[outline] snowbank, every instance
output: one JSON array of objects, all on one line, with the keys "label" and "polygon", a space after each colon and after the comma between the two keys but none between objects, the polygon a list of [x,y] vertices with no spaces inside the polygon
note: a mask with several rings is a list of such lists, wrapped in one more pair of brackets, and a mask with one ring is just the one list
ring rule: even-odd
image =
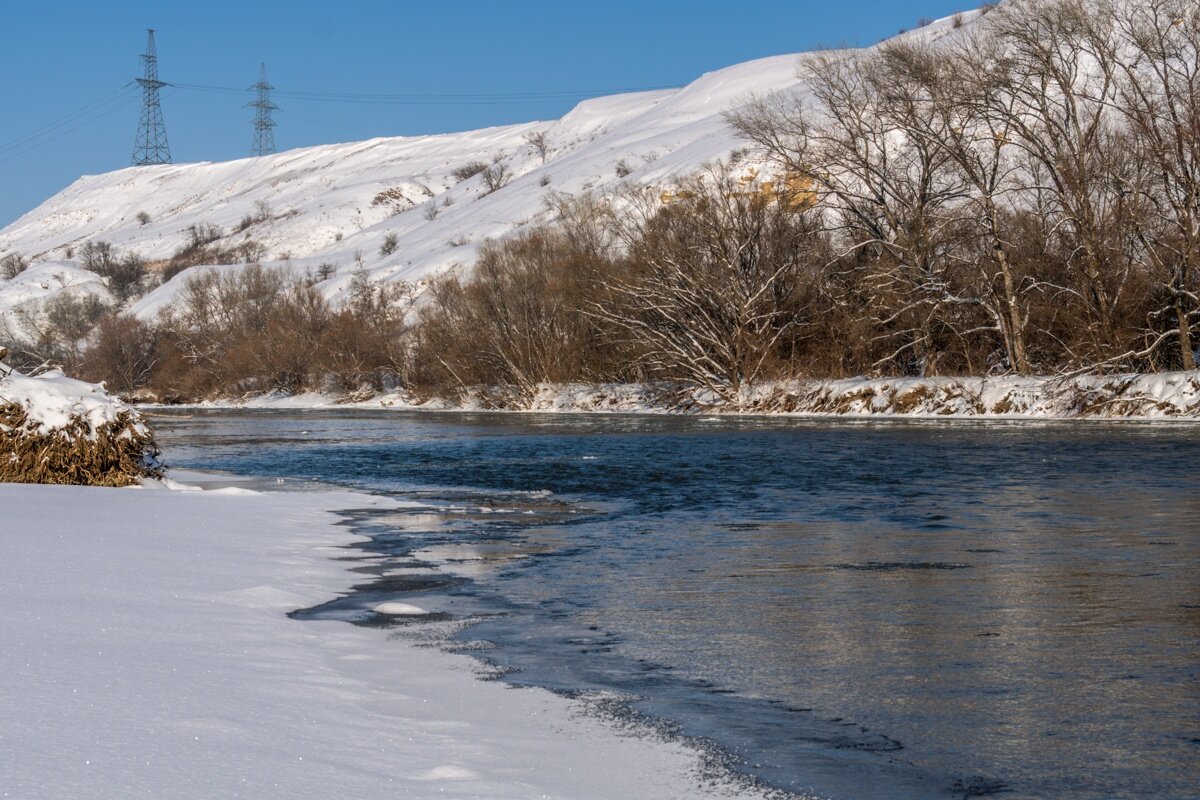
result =
[{"label": "snowbank", "polygon": [[514,411],[564,413],[597,412],[652,413],[676,412],[953,418],[986,417],[995,418],[1200,419],[1200,370],[1139,375],[1087,375],[1072,377],[857,378],[838,380],[799,380],[766,384],[746,393],[739,403],[725,403],[714,395],[667,386],[642,384],[542,384],[530,399],[496,393],[476,393],[454,401],[442,399],[419,401],[396,392],[350,403],[326,394],[273,394],[201,404],[210,407],[291,409],[368,408],[407,410]]},{"label": "snowbank", "polygon": [[135,484],[145,477],[159,477],[162,470],[156,458],[158,451],[151,434],[135,410],[105,392],[103,386],[70,379],[57,370],[30,377],[11,370],[0,362],[0,482],[59,483],[116,486]]},{"label": "snowbank", "polygon": [[859,379],[819,382],[790,382],[763,388],[751,394],[744,403],[745,410],[772,413],[829,414],[860,416],[1054,418],[1200,418],[1200,371],[1138,375],[1047,377]]},{"label": "snowbank", "polygon": [[648,737],[582,713],[582,704],[548,692],[477,680],[474,660],[389,636],[389,631],[333,621],[295,621],[286,612],[326,601],[362,577],[350,571],[364,562],[346,559],[349,536],[331,508],[388,508],[392,500],[342,493],[245,493],[0,485],[0,675],[0,796],[26,799],[237,798],[300,800],[399,798],[701,798],[758,796],[699,777],[700,755],[680,743]]}]

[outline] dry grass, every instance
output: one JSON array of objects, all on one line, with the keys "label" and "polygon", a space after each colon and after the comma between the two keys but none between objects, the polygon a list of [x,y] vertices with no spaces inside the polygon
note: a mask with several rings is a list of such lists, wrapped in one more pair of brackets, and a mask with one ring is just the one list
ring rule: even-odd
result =
[{"label": "dry grass", "polygon": [[22,405],[10,404],[0,405],[0,482],[111,486],[127,486],[139,483],[142,478],[162,478],[162,468],[155,458],[159,451],[151,435],[138,432],[137,423],[131,414],[124,412],[90,436],[90,428],[83,419],[74,419],[68,428],[42,433],[31,423]]},{"label": "dry grass", "polygon": [[934,394],[933,389],[925,385],[918,385],[917,387],[903,394],[895,393],[889,409],[899,414],[907,414],[912,412],[919,406],[927,402]]}]

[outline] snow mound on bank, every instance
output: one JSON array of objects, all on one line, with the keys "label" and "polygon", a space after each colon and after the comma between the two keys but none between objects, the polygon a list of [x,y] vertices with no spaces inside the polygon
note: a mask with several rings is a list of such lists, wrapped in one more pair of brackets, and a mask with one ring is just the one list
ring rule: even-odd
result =
[{"label": "snow mound on bank", "polygon": [[27,425],[31,431],[41,434],[57,433],[69,437],[79,434],[78,423],[82,422],[84,435],[93,441],[100,431],[113,425],[125,417],[134,420],[129,429],[131,435],[148,435],[148,430],[135,411],[128,405],[106,392],[103,386],[69,378],[60,371],[49,371],[36,376],[27,376],[0,365],[0,404],[21,406],[27,418]]},{"label": "snow mound on bank", "polygon": [[1088,375],[1059,377],[929,378],[851,379],[831,381],[793,381],[765,387],[752,395],[745,404],[746,410],[798,414],[832,414],[852,416],[1070,418],[1200,418],[1200,371],[1137,375]]},{"label": "snow mound on bank", "polygon": [[157,458],[159,451],[150,432],[133,409],[105,392],[103,386],[71,379],[56,371],[30,377],[11,370],[0,362],[0,482],[117,486],[137,485],[144,478],[161,478],[164,468]]},{"label": "snow mound on bank", "polygon": [[1200,370],[1167,373],[1113,375],[871,378],[861,377],[836,380],[795,380],[771,382],[747,391],[738,402],[725,402],[713,393],[669,384],[542,384],[530,397],[492,392],[467,393],[456,399],[418,400],[399,392],[352,400],[316,393],[289,395],[279,393],[251,398],[200,403],[196,407],[286,409],[369,408],[403,410],[538,412],[542,413],[681,413],[831,415],[856,417],[1085,419],[1151,419],[1200,420]]}]

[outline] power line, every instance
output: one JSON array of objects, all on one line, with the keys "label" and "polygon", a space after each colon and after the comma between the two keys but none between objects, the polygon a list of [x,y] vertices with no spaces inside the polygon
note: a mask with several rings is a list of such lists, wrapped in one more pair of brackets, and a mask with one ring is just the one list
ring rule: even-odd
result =
[{"label": "power line", "polygon": [[[120,89],[88,103],[25,134],[0,145],[0,154],[36,141],[93,112],[108,106],[108,110],[101,112],[100,117],[117,108],[124,107],[132,97],[130,89],[135,83],[131,81]],[[74,130],[77,126],[68,129]]]},{"label": "power line", "polygon": [[[10,161],[114,113],[131,106],[137,96],[131,92],[127,92],[118,98],[119,102],[93,115],[80,120],[75,124],[65,128],[58,127],[47,133],[29,141],[29,137],[24,137],[26,146],[13,152],[9,152],[15,147],[19,147],[20,142],[9,143],[0,148],[1,153],[0,164]],[[77,115],[70,119],[77,119]]]},{"label": "power line", "polygon": [[[244,95],[259,91],[258,84],[246,88],[167,82],[158,79],[156,54],[153,42],[153,32],[148,32],[148,53],[142,56],[146,69],[153,69],[152,76],[148,73],[112,92],[87,103],[24,134],[0,145],[0,164],[11,160],[127,107],[136,96],[131,90],[135,85],[143,88],[143,117],[139,126],[139,144],[145,120],[147,93],[154,94],[150,113],[153,118],[157,107],[157,124],[162,125],[161,106],[158,102],[160,89],[198,91]],[[554,103],[620,93],[677,89],[677,85],[499,93],[421,93],[399,94],[322,91],[284,90],[269,87],[268,103],[271,95],[300,101],[396,105],[499,105],[515,103]],[[166,160],[147,163],[169,163],[170,156],[164,124],[161,131],[161,151],[154,147]],[[146,81],[157,83],[158,87],[151,90]],[[256,108],[257,100],[247,105]],[[155,126],[151,118],[151,134]]]},{"label": "power line", "polygon": [[[272,88],[275,96],[302,100],[375,104],[428,105],[492,105],[519,102],[554,102],[613,94],[681,88],[677,85],[615,88],[503,93],[450,93],[400,94],[286,90]],[[243,94],[254,91],[254,87],[244,88],[172,82],[167,85],[186,90]]]}]

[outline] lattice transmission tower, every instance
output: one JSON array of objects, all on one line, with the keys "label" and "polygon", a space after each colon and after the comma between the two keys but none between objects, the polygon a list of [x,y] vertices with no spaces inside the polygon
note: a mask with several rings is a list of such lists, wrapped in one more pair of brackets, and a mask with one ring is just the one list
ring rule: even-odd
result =
[{"label": "lattice transmission tower", "polygon": [[276,150],[273,129],[276,125],[272,118],[272,112],[278,110],[277,106],[270,101],[270,92],[274,87],[268,83],[265,62],[260,67],[260,80],[250,88],[256,91],[256,100],[246,105],[256,110],[255,117],[253,121],[254,133],[251,149],[251,156],[260,156],[274,154]]},{"label": "lattice transmission tower", "polygon": [[158,66],[153,28],[147,30],[147,50],[141,57],[143,64],[143,76],[135,79],[143,89],[143,100],[140,119],[136,137],[132,160],[133,165],[171,164],[171,157],[160,102],[159,90],[167,84],[158,79]]}]

